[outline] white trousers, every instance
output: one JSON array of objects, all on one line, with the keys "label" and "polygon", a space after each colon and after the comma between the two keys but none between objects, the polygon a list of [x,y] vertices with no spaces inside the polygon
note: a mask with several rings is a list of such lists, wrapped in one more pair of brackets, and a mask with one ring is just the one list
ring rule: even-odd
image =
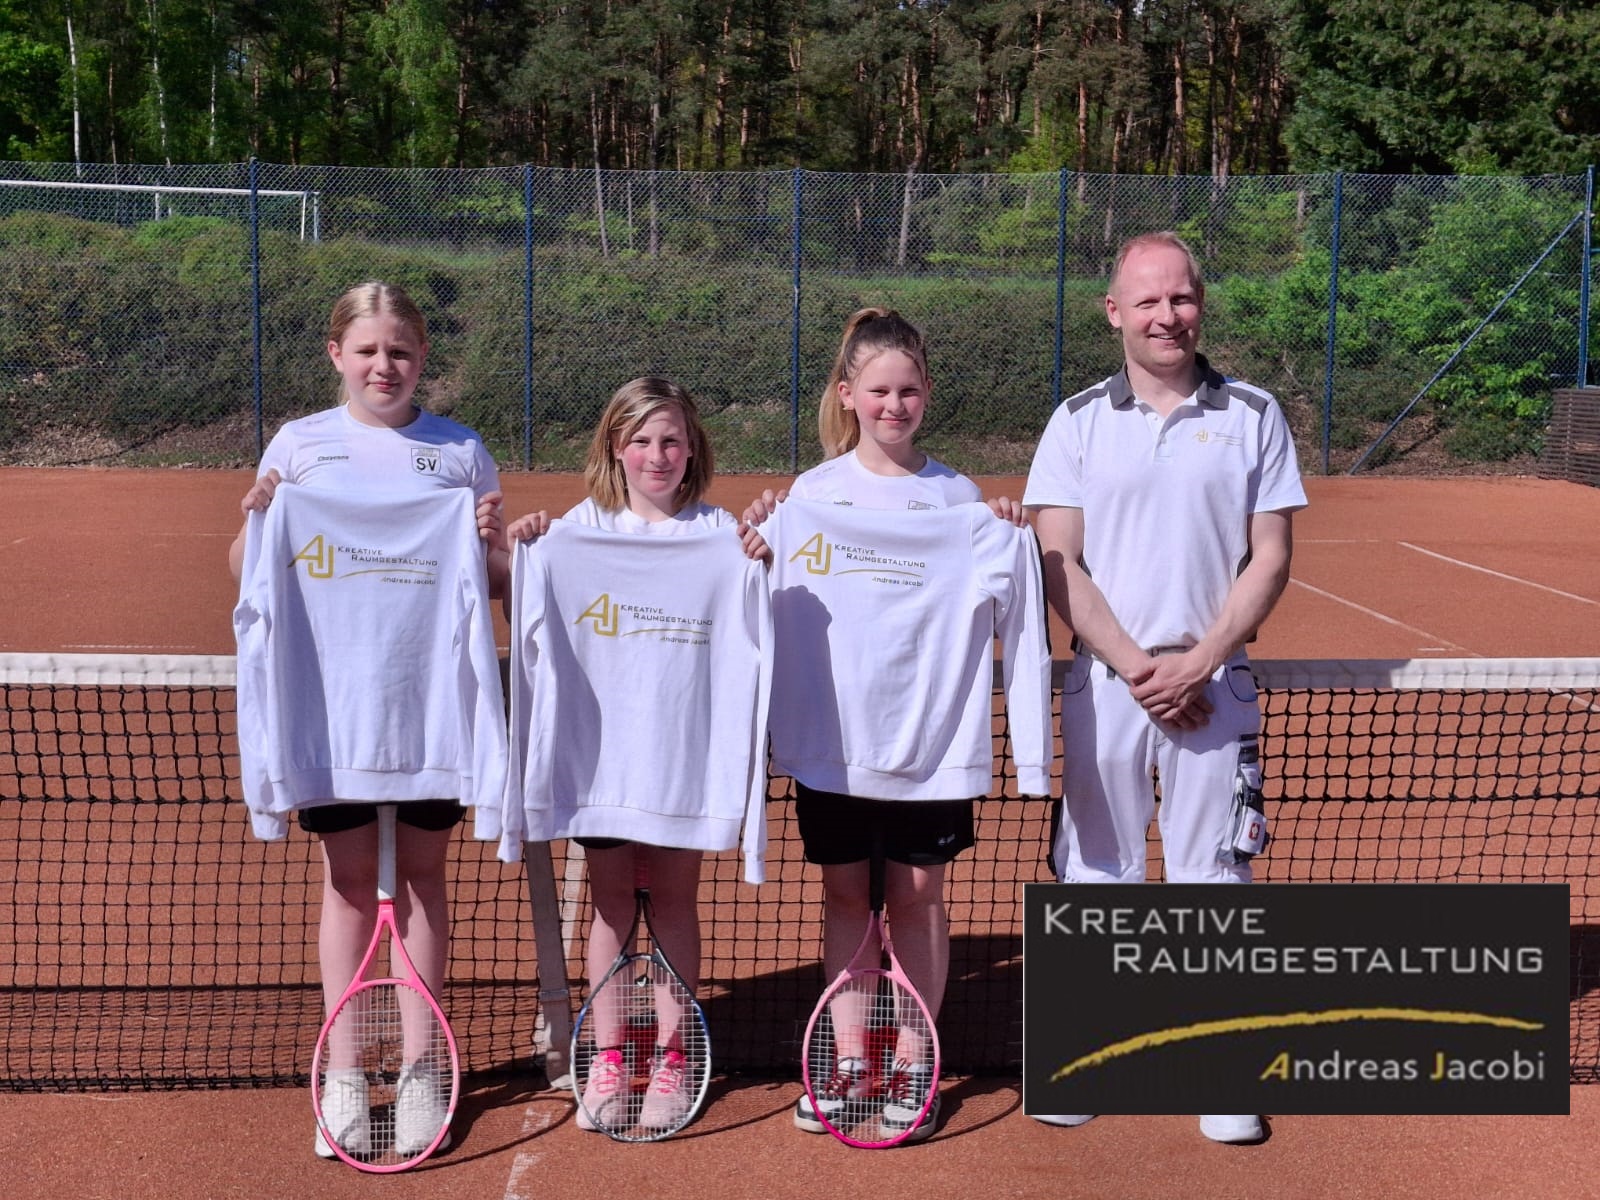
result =
[{"label": "white trousers", "polygon": [[1250,882],[1250,864],[1226,862],[1219,856],[1229,838],[1241,735],[1259,733],[1260,713],[1253,678],[1242,656],[1219,669],[1205,689],[1213,710],[1205,727],[1187,732],[1157,723],[1132,697],[1126,683],[1086,654],[1078,654],[1064,684],[1061,706],[1064,804],[1053,847],[1055,865],[1062,882],[1137,883],[1146,879],[1147,831],[1156,807],[1156,780],[1160,786],[1159,827],[1167,881],[1187,883]]}]

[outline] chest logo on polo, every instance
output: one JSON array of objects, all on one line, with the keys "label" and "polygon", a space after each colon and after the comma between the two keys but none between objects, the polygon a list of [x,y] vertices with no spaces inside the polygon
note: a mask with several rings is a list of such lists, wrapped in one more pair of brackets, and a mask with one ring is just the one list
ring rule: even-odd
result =
[{"label": "chest logo on polo", "polygon": [[798,551],[790,557],[789,562],[804,561],[808,574],[825,575],[830,574],[833,549],[820,532],[807,540]]},{"label": "chest logo on polo", "polygon": [[1242,446],[1243,438],[1237,435],[1202,429],[1194,433],[1194,442],[1201,444],[1206,444],[1230,446]]},{"label": "chest logo on polo", "polygon": [[307,569],[307,577],[314,579],[328,579],[334,576],[336,554],[335,547],[327,542],[324,536],[319,534],[310,540],[291,560],[291,567],[296,563],[305,562]]},{"label": "chest logo on polo", "polygon": [[618,632],[618,606],[612,602],[608,592],[596,599],[575,621],[575,626],[586,621],[592,622],[594,633],[599,636],[616,637]]},{"label": "chest logo on polo", "polygon": [[428,448],[414,447],[411,451],[412,464],[415,472],[422,475],[431,476],[439,476],[442,466],[443,452],[437,448]]}]

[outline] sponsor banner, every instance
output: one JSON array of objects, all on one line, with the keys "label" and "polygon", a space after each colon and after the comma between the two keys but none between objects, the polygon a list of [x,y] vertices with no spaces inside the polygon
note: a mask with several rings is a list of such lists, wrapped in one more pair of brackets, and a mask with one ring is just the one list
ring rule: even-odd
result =
[{"label": "sponsor banner", "polygon": [[1420,884],[1093,885],[1034,884],[1025,888],[1024,1110],[1029,1113],[1526,1114],[1568,1112],[1569,890],[1566,885]]}]

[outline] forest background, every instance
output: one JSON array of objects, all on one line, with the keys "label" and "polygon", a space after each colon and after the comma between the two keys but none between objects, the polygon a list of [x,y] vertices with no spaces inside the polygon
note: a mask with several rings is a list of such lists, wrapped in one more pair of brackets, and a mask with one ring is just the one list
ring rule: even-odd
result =
[{"label": "forest background", "polygon": [[362,166],[463,167],[515,164],[682,171],[801,166],[811,170],[865,172],[1072,171],[1213,176],[1331,171],[1444,174],[1579,172],[1600,157],[1600,8],[1542,0],[918,0],[0,0],[0,157],[12,160],[173,163],[264,161]]},{"label": "forest background", "polygon": [[1600,151],[1600,4],[1499,0],[906,0],[0,0],[0,398],[0,464],[250,464],[277,423],[328,402],[320,333],[329,297],[359,277],[391,278],[417,294],[436,330],[427,403],[480,429],[502,463],[549,469],[579,462],[597,407],[617,381],[650,369],[687,380],[702,399],[728,469],[792,470],[818,453],[805,405],[821,386],[841,316],[867,302],[901,307],[930,331],[942,401],[926,432],[940,457],[977,474],[1021,470],[1054,403],[1115,367],[1120,354],[1101,313],[1105,273],[1118,240],[1146,228],[1177,228],[1200,249],[1208,272],[1207,348],[1223,365],[1280,396],[1310,468],[1526,472],[1546,445],[1554,390],[1589,384],[1592,168]]}]

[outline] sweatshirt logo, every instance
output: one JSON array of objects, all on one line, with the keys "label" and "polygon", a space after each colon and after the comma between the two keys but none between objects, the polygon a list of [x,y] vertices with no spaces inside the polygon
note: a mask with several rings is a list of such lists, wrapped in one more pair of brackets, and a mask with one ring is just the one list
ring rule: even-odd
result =
[{"label": "sweatshirt logo", "polygon": [[615,637],[618,632],[618,608],[610,599],[609,593],[605,593],[595,600],[577,619],[574,624],[581,624],[585,621],[592,621],[594,633],[600,636]]},{"label": "sweatshirt logo", "polygon": [[335,548],[327,543],[323,535],[318,534],[313,538],[291,559],[291,564],[302,562],[306,563],[308,577],[315,579],[328,579],[333,577],[335,568]]},{"label": "sweatshirt logo", "polygon": [[[926,560],[900,558],[871,547],[830,543],[820,532],[813,535],[788,559],[789,563],[803,562],[807,574],[840,576],[858,574],[868,576],[873,583],[899,586],[922,587],[927,566]],[[833,570],[836,555],[841,560],[838,572]]]},{"label": "sweatshirt logo", "polygon": [[414,448],[411,452],[413,467],[414,471],[422,475],[437,476],[440,472],[442,464],[442,451],[436,448]]},{"label": "sweatshirt logo", "polygon": [[577,627],[589,622],[596,636],[615,638],[643,637],[649,640],[703,647],[709,644],[715,617],[676,615],[660,605],[613,599],[610,593],[602,593],[572,622]]},{"label": "sweatshirt logo", "polygon": [[803,559],[809,574],[824,575],[830,574],[832,559],[832,547],[819,532],[806,541],[798,551],[788,559],[792,563]]},{"label": "sweatshirt logo", "polygon": [[[438,577],[439,560],[389,552],[366,546],[339,545],[319,533],[305,544],[289,563],[290,570],[300,563],[305,563],[307,578],[321,580],[369,575],[378,575],[383,584],[406,584],[435,585]],[[341,554],[346,566],[341,576],[336,569]]]}]

